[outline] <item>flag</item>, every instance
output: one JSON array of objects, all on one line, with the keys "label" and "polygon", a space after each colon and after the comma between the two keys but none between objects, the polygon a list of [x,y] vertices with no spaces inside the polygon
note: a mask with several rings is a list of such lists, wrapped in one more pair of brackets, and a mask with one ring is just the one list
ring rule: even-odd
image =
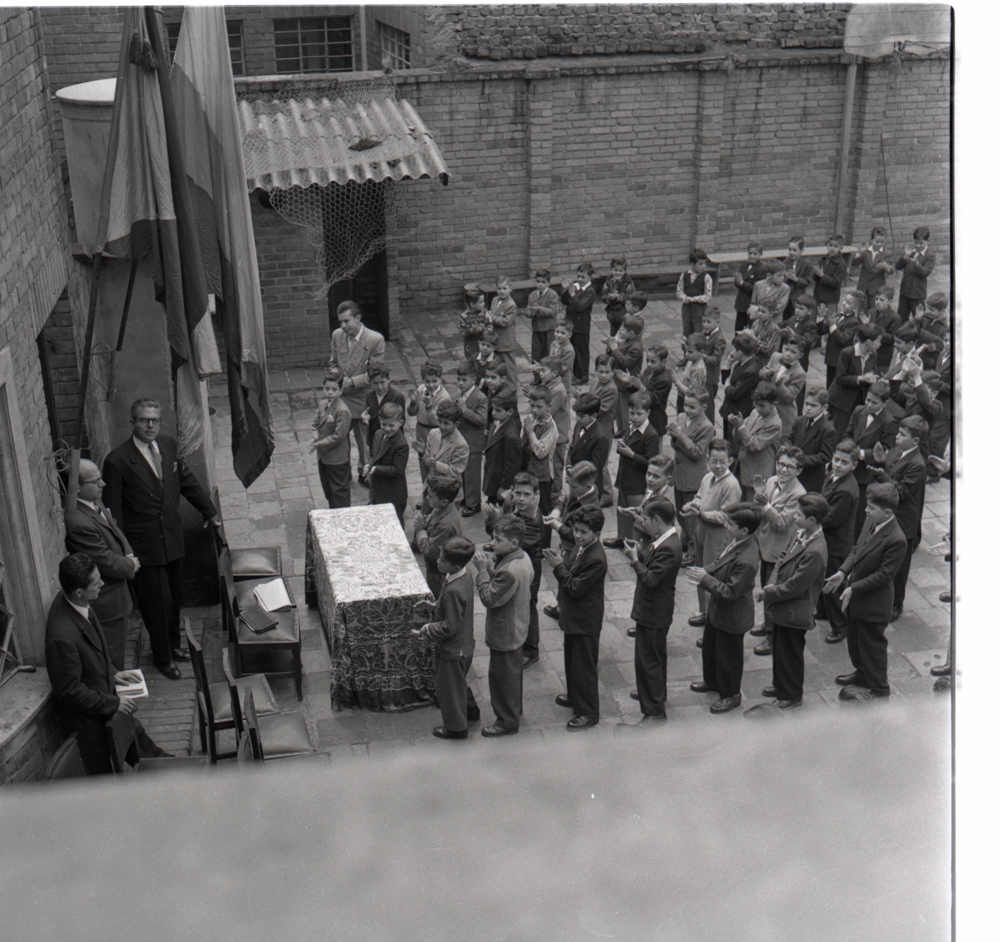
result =
[{"label": "flag", "polygon": [[223,7],[190,7],[185,8],[170,78],[180,122],[186,168],[197,214],[209,288],[216,296],[225,339],[231,413],[234,472],[247,488],[267,467],[275,445],[269,406],[262,305],[257,261],[242,148],[242,142]]},{"label": "flag", "polygon": [[180,153],[176,122],[169,98],[165,60],[154,51],[163,44],[153,40],[142,8],[126,8],[108,153],[95,250],[113,258],[151,258],[157,300],[164,306],[175,400],[179,452],[183,457],[204,444],[204,415],[198,378],[221,370],[210,314],[205,275],[198,246],[198,236]]}]

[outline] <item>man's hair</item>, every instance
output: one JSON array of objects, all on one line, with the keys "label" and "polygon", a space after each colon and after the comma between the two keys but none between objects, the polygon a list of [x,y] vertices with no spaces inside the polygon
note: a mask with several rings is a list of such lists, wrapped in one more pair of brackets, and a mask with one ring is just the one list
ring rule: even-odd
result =
[{"label": "man's hair", "polygon": [[845,240],[842,234],[833,234],[826,240],[826,244],[834,243],[843,246]]},{"label": "man's hair", "polygon": [[799,507],[804,516],[815,519],[821,526],[825,521],[829,512],[829,506],[827,501],[822,495],[815,493],[807,493],[799,498]]},{"label": "man's hair", "polygon": [[369,364],[367,371],[370,380],[382,376],[389,378],[390,376],[390,368],[386,363],[379,361],[374,361]]},{"label": "man's hair", "polygon": [[539,492],[539,481],[537,475],[531,472],[526,471],[522,471],[515,474],[512,480],[512,487],[521,486],[529,487],[534,492]]},{"label": "man's hair", "polygon": [[777,398],[776,388],[774,384],[768,381],[759,381],[752,392],[751,397],[754,402],[759,401],[775,402]]},{"label": "man's hair", "polygon": [[645,390],[640,390],[631,394],[628,398],[628,406],[638,408],[649,411],[651,404],[651,395]]},{"label": "man's hair", "polygon": [[711,440],[708,450],[709,455],[714,451],[725,451],[727,458],[732,457],[733,450],[732,445],[729,440],[721,437],[718,437]]},{"label": "man's hair", "polygon": [[84,589],[89,585],[93,571],[97,568],[97,564],[93,558],[83,553],[74,553],[63,558],[59,564],[58,575],[60,586],[67,595],[78,589]]},{"label": "man's hair", "polygon": [[420,372],[421,379],[426,379],[432,376],[440,377],[444,374],[440,363],[432,359],[428,359],[421,365]]},{"label": "man's hair", "polygon": [[845,437],[839,442],[835,448],[835,452],[839,452],[851,458],[856,462],[860,460],[861,454],[861,450],[853,438]]},{"label": "man's hair", "polygon": [[646,293],[642,291],[635,291],[629,296],[628,300],[636,310],[638,312],[644,310],[648,302],[648,297]]},{"label": "man's hair", "polygon": [[829,392],[827,388],[820,386],[810,386],[806,392],[805,398],[814,400],[822,405],[826,405],[829,401]]},{"label": "man's hair", "polygon": [[882,335],[882,330],[875,323],[867,323],[859,325],[858,336],[863,340],[873,340],[880,339]]},{"label": "man's hair", "polygon": [[784,262],[778,259],[770,259],[764,263],[766,272],[769,274],[783,273],[785,270],[785,266]]},{"label": "man's hair", "polygon": [[805,237],[800,235],[794,235],[789,239],[789,243],[795,243],[799,248],[801,250],[805,248],[806,242]]},{"label": "man's hair", "polygon": [[624,327],[636,336],[642,335],[645,325],[645,320],[638,314],[626,314],[622,323]]},{"label": "man's hair", "polygon": [[463,536],[457,535],[445,540],[440,549],[441,558],[454,565],[464,566],[472,559],[476,551],[475,544]]},{"label": "man's hair", "polygon": [[879,379],[869,387],[868,393],[873,394],[878,398],[884,402],[890,397],[891,386],[887,380]]},{"label": "man's hair", "polygon": [[646,347],[646,353],[647,357],[652,353],[658,360],[665,361],[669,358],[669,348],[664,342],[656,342]]},{"label": "man's hair", "polygon": [[130,417],[133,422],[138,418],[138,414],[141,409],[152,408],[162,411],[160,404],[156,400],[149,398],[141,398],[134,401],[130,408]]},{"label": "man's hair", "polygon": [[912,415],[903,419],[900,423],[900,427],[905,428],[911,432],[912,436],[920,441],[926,441],[929,433],[929,426],[926,420],[920,416],[916,415]]},{"label": "man's hair", "polygon": [[874,239],[876,236],[880,236],[884,237],[887,236],[886,228],[880,225],[877,225],[872,228],[870,235],[870,238]]},{"label": "man's hair", "polygon": [[585,393],[578,398],[574,403],[573,410],[577,413],[583,415],[598,415],[601,408],[601,401],[596,395],[589,393]]},{"label": "man's hair", "polygon": [[385,401],[380,405],[379,415],[382,420],[395,420],[403,417],[403,408],[398,402]]},{"label": "man's hair", "polygon": [[693,248],[689,255],[689,261],[691,264],[695,264],[700,261],[708,261],[708,254],[703,249],[697,248]]},{"label": "man's hair", "polygon": [[581,460],[570,467],[567,471],[567,477],[575,481],[584,482],[595,482],[598,472],[595,464],[588,460]]},{"label": "man's hair", "polygon": [[533,386],[529,391],[529,400],[537,401],[538,400],[543,401],[550,406],[552,398],[551,391],[547,386],[540,385],[538,386]]},{"label": "man's hair", "polygon": [[520,517],[514,514],[503,514],[493,525],[493,532],[512,540],[516,539],[519,546],[523,543],[526,532],[526,525],[524,520]]},{"label": "man's hair", "polygon": [[449,503],[453,502],[461,489],[461,482],[456,476],[449,474],[431,473],[426,480],[426,486],[436,497]]},{"label": "man's hair", "polygon": [[479,338],[479,342],[485,342],[495,346],[498,339],[496,332],[490,328],[485,328]]},{"label": "man's hair", "polygon": [[101,479],[102,475],[99,467],[96,463],[88,459],[81,458],[79,462],[78,471],[78,482],[81,484],[92,483],[94,482],[84,482],[82,479],[82,475],[85,469],[85,465],[88,468],[93,468],[97,474],[97,478],[94,479],[95,481]]},{"label": "man's hair", "polygon": [[452,401],[445,401],[437,407],[436,412],[438,421],[449,421],[456,422],[460,419],[462,414],[460,408]]},{"label": "man's hair", "polygon": [[796,462],[800,470],[804,467],[805,455],[801,448],[791,444],[782,444],[779,448],[777,453],[779,457],[783,455],[789,459]]},{"label": "man's hair", "polygon": [[879,508],[889,510],[896,511],[899,503],[899,496],[894,484],[887,482],[876,482],[868,485],[866,493],[866,499]]},{"label": "man's hair", "polygon": [[749,535],[755,533],[759,527],[762,517],[762,513],[760,509],[749,503],[737,502],[722,508],[723,512],[731,519],[736,526],[746,529]]},{"label": "man's hair", "polygon": [[567,525],[571,526],[575,524],[579,524],[587,528],[593,532],[599,534],[603,528],[605,520],[603,512],[599,506],[587,505],[580,508],[573,513],[567,521]]},{"label": "man's hair", "polygon": [[673,503],[668,499],[664,498],[658,498],[645,502],[642,506],[642,512],[649,516],[656,516],[664,523],[668,525],[673,523],[675,519],[676,513]]},{"label": "man's hair", "polygon": [[347,300],[338,305],[336,312],[338,318],[341,313],[350,313],[359,319],[363,319],[363,313],[359,304],[352,300]]}]

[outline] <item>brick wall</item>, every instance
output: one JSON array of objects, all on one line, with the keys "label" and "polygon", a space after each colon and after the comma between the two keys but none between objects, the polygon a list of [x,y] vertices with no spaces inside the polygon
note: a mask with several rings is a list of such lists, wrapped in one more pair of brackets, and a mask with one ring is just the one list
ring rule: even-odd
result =
[{"label": "brick wall", "polygon": [[[44,671],[32,679],[32,689],[21,699],[23,716],[16,724],[16,729],[0,743],[0,786],[26,783],[43,780],[46,765],[63,742],[63,736],[52,699],[47,694],[48,682]],[[22,681],[20,677],[6,686],[10,687]]]}]

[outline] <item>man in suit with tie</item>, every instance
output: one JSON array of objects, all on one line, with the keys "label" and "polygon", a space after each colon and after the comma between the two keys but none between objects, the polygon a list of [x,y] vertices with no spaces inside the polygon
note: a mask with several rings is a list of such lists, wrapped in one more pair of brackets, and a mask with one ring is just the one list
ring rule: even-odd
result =
[{"label": "man in suit with tie", "polygon": [[856,546],[840,568],[825,581],[823,593],[833,593],[846,584],[839,599],[847,614],[847,642],[849,655],[854,668],[853,672],[836,677],[836,682],[845,688],[840,695],[841,699],[864,699],[889,696],[887,643],[885,633],[893,606],[893,581],[906,555],[907,541],[894,515],[899,501],[896,489],[892,484],[875,482],[867,488],[866,522]]},{"label": "man in suit with tie", "polygon": [[135,401],[131,408],[133,435],[107,456],[103,468],[105,503],[122,529],[141,565],[133,578],[133,585],[140,611],[150,639],[154,663],[161,674],[173,680],[182,676],[176,660],[190,660],[190,655],[181,649],[180,624],[184,547],[184,537],[180,514],[181,494],[201,513],[207,523],[217,523],[217,512],[204,488],[177,452],[177,443],[173,438],[159,435],[161,408],[155,400],[143,398]]},{"label": "man in suit with tie", "polygon": [[[134,672],[117,670],[110,658],[106,639],[100,623],[91,606],[99,597],[102,581],[96,561],[84,553],[74,553],[64,558],[59,565],[60,591],[52,602],[47,616],[45,642],[46,665],[55,701],[66,735],[77,734],[85,769],[88,775],[113,772],[105,725],[115,713],[134,714],[137,701],[119,698],[114,691],[116,683],[128,683],[134,679]],[[139,722],[134,718],[140,755],[163,756],[169,755],[154,744]]]},{"label": "man in suit with tie", "polygon": [[103,627],[111,660],[117,670],[124,670],[128,618],[133,608],[132,580],[141,566],[126,537],[101,500],[105,484],[98,466],[90,460],[81,459],[79,463],[77,504],[64,512],[65,543],[68,553],[84,553],[97,563],[103,583],[93,607]]},{"label": "man in suit with tie", "polygon": [[358,463],[359,479],[366,461],[365,436],[362,415],[365,409],[370,378],[368,370],[371,363],[385,361],[385,341],[381,334],[364,326],[362,322],[362,311],[359,305],[353,301],[344,301],[337,307],[337,316],[340,326],[331,334],[331,353],[327,367],[337,369],[343,378],[342,397],[344,403],[350,410],[351,424],[358,450]]},{"label": "man in suit with tie", "polygon": [[[828,505],[828,512],[823,527],[828,556],[826,576],[831,576],[838,570],[853,548],[855,520],[857,514],[858,486],[854,473],[858,460],[859,450],[853,441],[846,439],[838,445],[831,459],[830,468],[823,485],[822,494]],[[838,643],[846,637],[846,617],[836,594],[822,594],[817,598],[816,617],[830,622],[830,632],[825,640],[830,644]]]}]

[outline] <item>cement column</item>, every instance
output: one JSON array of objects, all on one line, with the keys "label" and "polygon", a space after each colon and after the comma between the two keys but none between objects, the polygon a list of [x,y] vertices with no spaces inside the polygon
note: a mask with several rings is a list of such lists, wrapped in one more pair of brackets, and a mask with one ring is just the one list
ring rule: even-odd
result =
[{"label": "cement column", "polygon": [[728,73],[721,69],[707,69],[699,72],[698,104],[694,159],[694,226],[691,235],[691,244],[709,251],[720,246],[713,246],[716,214],[721,204],[722,195],[719,183],[719,173],[722,156],[723,135],[725,130],[725,97],[728,78]]},{"label": "cement column", "polygon": [[538,268],[552,268],[552,157],[553,113],[550,80],[530,79],[526,80],[528,165],[527,172],[528,231],[526,256],[528,269],[524,276],[531,277]]}]

